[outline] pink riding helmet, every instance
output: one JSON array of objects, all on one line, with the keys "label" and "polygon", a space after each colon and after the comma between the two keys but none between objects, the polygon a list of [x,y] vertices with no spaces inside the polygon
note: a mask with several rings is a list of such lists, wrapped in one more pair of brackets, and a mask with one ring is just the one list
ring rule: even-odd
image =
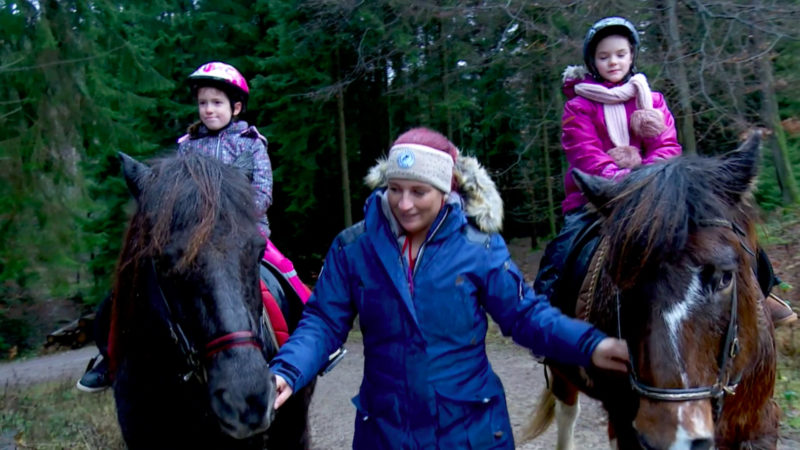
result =
[{"label": "pink riding helmet", "polygon": [[249,96],[249,87],[246,80],[236,68],[226,63],[216,61],[206,63],[197,68],[188,78],[194,94],[199,87],[206,86],[221,87],[227,93],[236,99],[246,103]]}]

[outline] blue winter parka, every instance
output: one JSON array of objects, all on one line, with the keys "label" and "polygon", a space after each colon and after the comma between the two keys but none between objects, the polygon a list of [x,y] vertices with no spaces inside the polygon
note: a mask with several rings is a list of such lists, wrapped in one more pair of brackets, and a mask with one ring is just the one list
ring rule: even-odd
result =
[{"label": "blue winter parka", "polygon": [[365,354],[364,374],[358,395],[352,400],[357,408],[353,449],[514,449],[514,442],[502,384],[488,361],[485,345],[488,313],[499,325],[502,333],[537,354],[572,364],[589,366],[593,349],[606,335],[587,323],[567,317],[533,292],[512,260],[503,238],[498,233],[484,233],[469,223],[459,201],[449,201],[440,212],[418,254],[413,276],[403,256],[383,188],[377,190],[367,199],[364,220],[337,235],[325,259],[323,270],[298,326],[271,364],[273,373],[283,376],[295,392],[314,378],[332,352],[342,345],[358,314]]}]

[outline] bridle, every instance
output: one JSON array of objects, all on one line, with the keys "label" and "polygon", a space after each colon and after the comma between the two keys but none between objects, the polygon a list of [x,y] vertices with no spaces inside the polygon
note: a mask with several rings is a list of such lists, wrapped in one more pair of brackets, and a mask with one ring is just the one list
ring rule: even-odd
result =
[{"label": "bridle", "polygon": [[171,341],[175,345],[183,359],[184,370],[182,370],[181,378],[185,383],[194,378],[203,383],[207,383],[207,375],[202,363],[222,351],[241,346],[249,346],[260,350],[268,361],[267,347],[264,342],[265,326],[268,321],[262,310],[259,333],[248,330],[233,331],[217,337],[206,343],[201,354],[187,337],[179,322],[175,317],[159,282],[155,262],[151,258],[149,266],[147,284],[150,296],[159,298],[153,303],[159,314],[163,318],[168,330]]},{"label": "bridle", "polygon": [[[681,402],[710,399],[714,402],[714,418],[718,418],[721,411],[725,395],[734,395],[742,374],[731,376],[730,372],[735,358],[738,354],[740,349],[738,337],[738,293],[735,275],[732,280],[732,285],[730,299],[730,316],[724,341],[720,349],[718,358],[719,370],[716,381],[713,385],[688,388],[659,388],[642,383],[636,373],[633,355],[629,349],[629,379],[632,389],[639,395],[648,399],[660,401]],[[740,243],[747,253],[756,256],[744,242],[745,232],[736,224],[725,219],[710,219],[696,222],[698,227],[704,227],[719,226],[729,228],[740,236]],[[620,290],[616,288],[616,300],[617,332],[619,339],[623,338],[620,315]]]}]

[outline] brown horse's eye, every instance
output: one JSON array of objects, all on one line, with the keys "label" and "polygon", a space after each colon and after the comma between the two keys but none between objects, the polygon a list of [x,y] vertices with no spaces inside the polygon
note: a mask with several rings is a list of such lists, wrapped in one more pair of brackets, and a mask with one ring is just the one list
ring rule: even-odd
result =
[{"label": "brown horse's eye", "polygon": [[727,270],[722,272],[721,276],[720,276],[718,284],[716,288],[717,291],[723,290],[729,287],[733,279],[733,271]]}]

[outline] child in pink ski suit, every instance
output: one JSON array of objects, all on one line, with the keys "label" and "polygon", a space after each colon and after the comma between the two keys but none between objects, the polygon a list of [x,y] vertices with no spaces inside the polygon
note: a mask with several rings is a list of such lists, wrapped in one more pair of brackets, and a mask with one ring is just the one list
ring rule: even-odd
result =
[{"label": "child in pink ski suit", "polygon": [[564,180],[565,198],[561,204],[565,222],[559,234],[546,248],[534,286],[535,291],[551,297],[573,240],[582,230],[596,219],[596,215],[586,210],[587,200],[580,191],[571,174],[573,168],[589,174],[614,179],[625,176],[631,169],[677,156],[683,150],[678,142],[674,119],[662,94],[652,91],[645,76],[635,71],[635,61],[640,42],[638,32],[630,22],[621,17],[609,17],[599,21],[590,28],[584,40],[583,53],[585,66],[570,66],[565,70],[562,90],[567,97],[562,118],[562,144],[568,165],[567,175]]}]

